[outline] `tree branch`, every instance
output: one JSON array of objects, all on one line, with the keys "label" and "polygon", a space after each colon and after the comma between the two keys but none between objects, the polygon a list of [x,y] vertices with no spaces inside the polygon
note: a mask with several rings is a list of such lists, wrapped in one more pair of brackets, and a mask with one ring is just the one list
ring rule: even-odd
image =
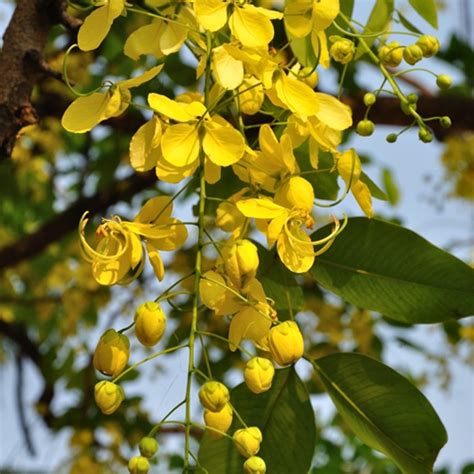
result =
[{"label": "tree branch", "polygon": [[76,228],[83,213],[87,210],[92,214],[102,211],[117,202],[122,200],[127,201],[137,193],[153,185],[157,180],[154,172],[135,174],[130,177],[115,183],[109,187],[98,192],[92,196],[80,198],[70,207],[52,218],[31,234],[25,236],[13,244],[0,249],[0,270],[13,266],[42,252],[48,245],[59,240]]}]

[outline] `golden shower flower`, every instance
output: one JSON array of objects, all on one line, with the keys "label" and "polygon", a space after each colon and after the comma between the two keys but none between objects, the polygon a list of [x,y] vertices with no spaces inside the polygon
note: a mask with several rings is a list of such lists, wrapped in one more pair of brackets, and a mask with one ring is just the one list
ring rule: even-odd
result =
[{"label": "golden shower flower", "polygon": [[244,472],[247,474],[265,474],[266,472],[266,465],[264,460],[260,457],[256,456],[252,456],[245,461],[244,466]]},{"label": "golden shower flower", "polygon": [[292,321],[286,321],[273,327],[270,332],[268,338],[268,345],[272,358],[280,365],[284,366],[294,363],[303,356],[304,348],[304,340],[296,322]]},{"label": "golden shower flower", "polygon": [[232,408],[228,402],[221,410],[216,412],[206,409],[205,408],[203,416],[206,426],[210,428],[208,431],[211,436],[218,438],[223,437],[219,432],[226,433],[230,427],[232,423],[233,417],[233,412]]},{"label": "golden shower flower", "polygon": [[260,445],[262,441],[262,433],[258,427],[250,427],[246,428],[240,429],[233,434],[233,438],[234,444],[241,455],[247,458],[253,456],[258,453],[260,449]]},{"label": "golden shower flower", "polygon": [[93,365],[95,369],[108,376],[115,377],[121,373],[127,364],[130,353],[130,343],[128,338],[126,335],[119,333],[113,329],[108,329],[100,338],[95,350],[93,358]]},{"label": "golden shower flower", "polygon": [[138,307],[135,313],[134,320],[135,324],[134,327],[137,338],[144,346],[151,347],[158,343],[162,337],[166,327],[166,316],[160,305],[153,301],[148,301]]},{"label": "golden shower flower", "polygon": [[246,363],[244,371],[244,379],[247,386],[253,393],[257,394],[262,393],[270,389],[275,374],[275,370],[272,362],[268,359],[260,357],[254,357]]},{"label": "golden shower flower", "polygon": [[104,414],[109,415],[113,413],[118,409],[125,397],[123,390],[120,386],[112,382],[106,381],[101,381],[96,384],[94,390],[94,394],[96,403],[99,408]]},{"label": "golden shower flower", "polygon": [[230,396],[228,388],[220,382],[216,381],[209,381],[204,384],[201,388],[199,392],[199,398],[202,405],[208,410],[212,412],[221,412],[229,401],[230,400]]}]

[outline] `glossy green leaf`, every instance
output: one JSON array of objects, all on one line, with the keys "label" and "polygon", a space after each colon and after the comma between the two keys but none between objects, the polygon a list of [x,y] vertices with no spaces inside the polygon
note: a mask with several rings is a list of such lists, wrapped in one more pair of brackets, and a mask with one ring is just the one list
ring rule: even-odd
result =
[{"label": "glossy green leaf", "polygon": [[400,198],[400,194],[399,189],[394,179],[392,172],[388,168],[384,168],[382,172],[382,176],[383,182],[387,197],[389,202],[394,206],[399,202]]},{"label": "glossy green leaf", "polygon": [[[338,236],[330,249],[316,259],[312,272],[319,284],[357,306],[379,312],[391,318],[407,323],[428,323],[441,322],[474,314],[474,270],[460,260],[433,245],[417,234],[403,227],[374,219],[360,218],[351,218],[345,230]],[[326,227],[313,234],[313,241],[330,233],[330,226]]]},{"label": "glossy green leaf", "polygon": [[398,10],[398,14],[400,22],[406,29],[410,31],[418,34],[422,34],[420,30],[411,22],[399,11]]},{"label": "glossy green leaf", "polygon": [[[291,368],[277,370],[270,390],[258,395],[253,394],[243,383],[231,391],[231,403],[249,426],[258,426],[262,432],[263,438],[259,455],[266,461],[267,472],[272,474],[307,473],[310,467],[314,451],[316,434],[314,414],[306,387],[299,378],[295,370]],[[236,450],[231,440],[224,438],[217,439],[206,433],[201,442],[198,457],[199,464],[210,474],[242,474],[245,460]],[[235,418],[228,434],[242,427]]]},{"label": "glossy green leaf", "polygon": [[365,172],[361,172],[360,178],[360,182],[361,181],[366,184],[369,189],[370,192],[373,197],[380,200],[386,201],[388,200],[388,196],[387,195]]},{"label": "glossy green leaf", "polygon": [[365,443],[374,449],[380,451],[393,460],[403,472],[411,474],[429,474],[440,450],[448,440],[444,426],[429,402],[419,390],[400,374],[374,359],[360,354],[350,353],[338,353],[316,360],[314,365],[322,383],[336,406],[337,410],[357,436]]},{"label": "glossy green leaf", "polygon": [[258,250],[260,263],[257,276],[258,280],[262,283],[266,296],[274,301],[274,307],[277,311],[279,320],[284,320],[291,319],[301,308],[303,304],[303,291],[301,287],[297,282],[293,273],[288,270],[281,262],[275,250],[268,250],[262,246],[258,245]]},{"label": "glossy green leaf", "polygon": [[[394,0],[376,0],[374,7],[370,15],[363,33],[367,35],[368,34],[380,33],[384,31],[390,22],[394,7]],[[364,45],[360,44],[357,51],[355,59],[357,59],[367,52]],[[364,41],[367,46],[371,47],[377,37],[371,37],[365,38]]]},{"label": "glossy green leaf", "polygon": [[435,28],[438,28],[438,20],[436,2],[435,0],[408,0],[413,9],[426,21]]}]

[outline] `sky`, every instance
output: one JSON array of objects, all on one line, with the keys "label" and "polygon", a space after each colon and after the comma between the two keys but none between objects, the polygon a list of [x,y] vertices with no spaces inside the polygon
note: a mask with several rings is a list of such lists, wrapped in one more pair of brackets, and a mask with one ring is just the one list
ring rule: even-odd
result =
[{"label": "sky", "polygon": [[[385,140],[386,134],[397,130],[387,127],[378,126],[375,134],[368,139],[355,137],[350,144],[360,152],[376,157],[376,164],[365,170],[374,181],[380,182],[381,167],[390,168],[400,186],[401,200],[395,212],[403,218],[405,227],[417,232],[435,245],[445,246],[454,240],[467,240],[474,236],[474,209],[465,202],[445,199],[435,187],[435,183],[443,181],[443,171],[439,162],[444,146],[437,142],[427,145],[420,142],[415,131],[406,133],[394,144],[388,144]],[[51,473],[58,460],[67,455],[67,433],[55,437],[46,430],[32,408],[28,405],[27,414],[34,441],[39,451],[37,457],[31,459],[25,450],[19,429],[14,391],[15,371],[11,363],[0,365],[0,467],[7,465],[25,469],[38,469]],[[450,365],[454,378],[447,392],[434,385],[430,385],[423,390],[444,423],[449,434],[449,441],[440,454],[436,466],[440,467],[449,464],[455,467],[454,472],[467,461],[474,459],[474,382],[472,370],[454,360]],[[178,356],[172,359],[173,375],[159,385],[168,387],[146,402],[158,415],[163,414],[176,403],[176,393],[183,393],[185,380],[181,376],[186,370],[186,360]],[[418,356],[392,343],[388,349],[387,363],[397,370],[411,366],[416,372],[424,370],[426,362]],[[461,7],[462,0],[446,0],[448,7],[441,15],[439,37],[442,42],[447,40],[451,32],[457,30],[462,22]],[[438,348],[445,343],[434,334],[431,326],[417,326],[413,339],[423,342],[429,341],[430,346]],[[35,369],[27,365],[24,378],[28,381],[28,391],[25,395],[27,402],[35,399],[41,389]],[[4,29],[12,8],[10,2],[0,2],[0,32]],[[60,387],[52,409],[60,410],[74,401],[61,395]],[[393,215],[394,211],[381,201],[375,201],[375,211],[383,215]],[[351,213],[359,213],[350,196],[339,209]],[[357,13],[362,18],[374,2],[368,0],[359,2],[360,9]],[[374,71],[368,67],[363,76],[368,86],[375,84]],[[437,62],[433,61],[429,65],[436,73],[453,73]],[[470,258],[466,248],[459,248],[453,250],[460,258]],[[323,413],[328,413],[329,402],[322,402],[317,408]],[[144,378],[145,382],[154,376],[150,369]],[[322,76],[322,84],[330,86],[330,81]],[[433,205],[434,201],[442,203],[442,210]],[[388,332],[383,335],[390,339],[396,334]],[[425,84],[430,84],[430,78],[426,83],[426,76],[422,76]],[[140,384],[136,389],[143,389]]]}]

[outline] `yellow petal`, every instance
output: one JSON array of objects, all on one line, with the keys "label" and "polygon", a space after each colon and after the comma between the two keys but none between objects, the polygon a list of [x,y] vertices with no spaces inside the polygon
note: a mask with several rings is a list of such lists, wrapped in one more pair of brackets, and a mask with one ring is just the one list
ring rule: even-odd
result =
[{"label": "yellow petal", "polygon": [[262,106],[264,99],[264,94],[263,87],[259,80],[253,76],[249,76],[251,77],[245,78],[238,90],[238,98],[241,112],[248,115],[253,115],[257,113]]},{"label": "yellow petal", "polygon": [[80,28],[78,34],[78,45],[81,50],[86,51],[94,50],[100,45],[107,35],[113,22],[123,11],[125,0],[108,0],[104,5],[96,9],[90,14],[86,18]]},{"label": "yellow petal", "polygon": [[99,122],[110,116],[110,113],[118,110],[120,103],[120,94],[117,89],[112,95],[109,91],[104,93],[100,92],[94,93],[88,96],[79,97],[73,101],[65,111],[61,121],[63,127],[67,130],[74,133],[83,133],[88,131],[95,127]]},{"label": "yellow petal", "polygon": [[204,170],[205,178],[206,182],[210,184],[214,184],[220,180],[221,176],[221,168],[220,166],[215,164],[210,160],[206,157]]},{"label": "yellow petal", "polygon": [[229,20],[229,25],[232,33],[244,46],[251,47],[262,47],[267,46],[269,42],[273,39],[274,33],[273,25],[268,17],[260,12],[260,10],[252,5],[246,4],[242,7],[236,7]]},{"label": "yellow petal", "polygon": [[206,29],[210,31],[216,31],[223,27],[227,20],[227,3],[221,0],[195,0],[194,7],[198,22]]},{"label": "yellow petal", "polygon": [[200,147],[198,131],[195,125],[181,123],[183,124],[179,124],[173,125],[167,129],[163,136],[161,145],[163,157],[170,163],[178,167],[186,167],[192,164],[198,160]]},{"label": "yellow petal", "polygon": [[323,150],[328,151],[335,152],[337,147],[341,142],[341,132],[333,129],[323,123],[316,118],[318,117],[309,117],[307,123],[308,130],[315,141]]},{"label": "yellow petal", "polygon": [[304,119],[309,116],[315,115],[319,109],[319,102],[316,93],[306,84],[295,79],[289,79],[282,72],[274,85],[277,96],[285,105],[290,110],[298,116]]},{"label": "yellow petal", "polygon": [[168,196],[157,196],[146,201],[134,219],[134,222],[149,224],[162,224],[166,222],[170,219],[173,208],[172,199]]},{"label": "yellow petal", "polygon": [[148,96],[148,105],[156,111],[164,115],[169,118],[178,122],[187,122],[195,120],[195,116],[188,113],[187,108],[188,104],[182,103],[172,100],[165,96],[155,93],[150,93]]},{"label": "yellow petal", "polygon": [[212,64],[214,76],[219,84],[224,88],[228,90],[232,90],[238,87],[243,82],[244,72],[243,63],[230,55],[222,45],[213,49],[212,56]]},{"label": "yellow petal", "polygon": [[142,74],[127,80],[120,82],[120,87],[128,89],[137,87],[149,81],[155,77],[161,71],[164,66],[163,64],[153,67]]},{"label": "yellow petal", "polygon": [[351,182],[351,186],[356,183],[359,179],[361,171],[361,163],[359,157],[354,149],[350,149],[342,153],[339,153],[336,155],[338,172],[348,186]]},{"label": "yellow petal", "polygon": [[271,247],[277,240],[282,231],[284,226],[288,219],[288,214],[289,213],[285,212],[274,218],[270,221],[266,229],[261,231],[266,232],[268,246]]},{"label": "yellow petal", "polygon": [[158,159],[162,153],[158,151],[162,134],[162,130],[161,123],[155,115],[151,120],[142,125],[133,136],[130,142],[129,150],[130,154],[130,161],[133,168],[140,173],[151,169],[155,166]]},{"label": "yellow petal", "polygon": [[159,18],[150,24],[140,27],[127,37],[124,47],[124,54],[129,57],[135,60],[139,59],[141,55],[153,55],[157,58],[163,57],[163,53],[160,48],[160,40],[164,27],[164,23]]},{"label": "yellow petal", "polygon": [[330,61],[329,50],[327,44],[327,39],[326,35],[324,31],[315,31],[313,30],[311,34],[311,42],[313,49],[314,53],[319,59],[319,65],[327,69],[330,65]]},{"label": "yellow petal", "polygon": [[284,12],[284,18],[285,26],[288,32],[295,37],[302,38],[306,36],[311,32],[312,26],[312,21],[311,17],[312,9],[312,1],[308,0],[295,0],[297,1],[287,2]]},{"label": "yellow petal", "polygon": [[373,217],[372,200],[371,194],[369,189],[366,184],[359,180],[351,186],[351,190],[353,194],[359,205],[363,211],[369,218]]},{"label": "yellow petal", "polygon": [[178,183],[187,177],[193,175],[199,165],[199,161],[197,160],[184,167],[180,166],[180,167],[174,165],[163,159],[159,159],[156,166],[156,174],[159,179],[166,182],[175,184]]},{"label": "yellow petal", "polygon": [[315,93],[319,103],[319,109],[315,114],[318,119],[331,128],[335,130],[343,130],[349,128],[352,124],[352,113],[350,107],[344,104],[336,98],[330,95],[322,93]]},{"label": "yellow petal", "polygon": [[267,335],[270,329],[272,323],[271,318],[262,314],[254,308],[249,306],[241,310],[232,318],[229,329],[229,344],[231,351],[235,351],[240,343],[242,339],[249,339],[254,341],[258,341]]},{"label": "yellow petal", "polygon": [[227,291],[225,287],[226,283],[223,277],[218,273],[214,271],[209,271],[204,274],[200,280],[199,285],[199,292],[202,303],[210,309],[214,309],[218,304],[224,297]]},{"label": "yellow petal", "polygon": [[242,134],[228,124],[224,119],[214,116],[212,120],[204,122],[205,132],[203,140],[203,149],[210,160],[214,163],[221,166],[229,166],[239,161],[245,153],[245,142]]},{"label": "yellow petal", "polygon": [[323,30],[330,26],[335,19],[339,13],[340,7],[339,0],[320,0],[317,2],[313,2],[313,10],[312,17],[313,21],[314,29],[318,31]]},{"label": "yellow petal", "polygon": [[168,55],[178,51],[184,43],[186,39],[189,30],[186,26],[179,24],[168,22],[164,31],[160,39],[160,47],[162,51],[165,55]]},{"label": "yellow petal", "polygon": [[165,270],[163,262],[158,250],[153,247],[149,242],[146,242],[146,246],[150,262],[152,266],[154,272],[159,281],[163,280]]},{"label": "yellow petal", "polygon": [[236,203],[237,207],[242,214],[247,217],[261,219],[273,219],[287,212],[285,208],[274,203],[270,199],[266,198],[252,198],[239,201]]},{"label": "yellow petal", "polygon": [[309,147],[309,158],[311,166],[315,169],[318,169],[319,163],[319,147],[317,142],[311,137],[310,138],[308,143]]},{"label": "yellow petal", "polygon": [[303,273],[308,271],[314,263],[315,258],[313,254],[313,248],[311,244],[311,240],[309,236],[301,230],[297,235],[298,239],[305,240],[309,243],[307,245],[289,239],[288,235],[284,232],[281,233],[277,242],[277,252],[283,264],[291,271],[295,273]]}]

